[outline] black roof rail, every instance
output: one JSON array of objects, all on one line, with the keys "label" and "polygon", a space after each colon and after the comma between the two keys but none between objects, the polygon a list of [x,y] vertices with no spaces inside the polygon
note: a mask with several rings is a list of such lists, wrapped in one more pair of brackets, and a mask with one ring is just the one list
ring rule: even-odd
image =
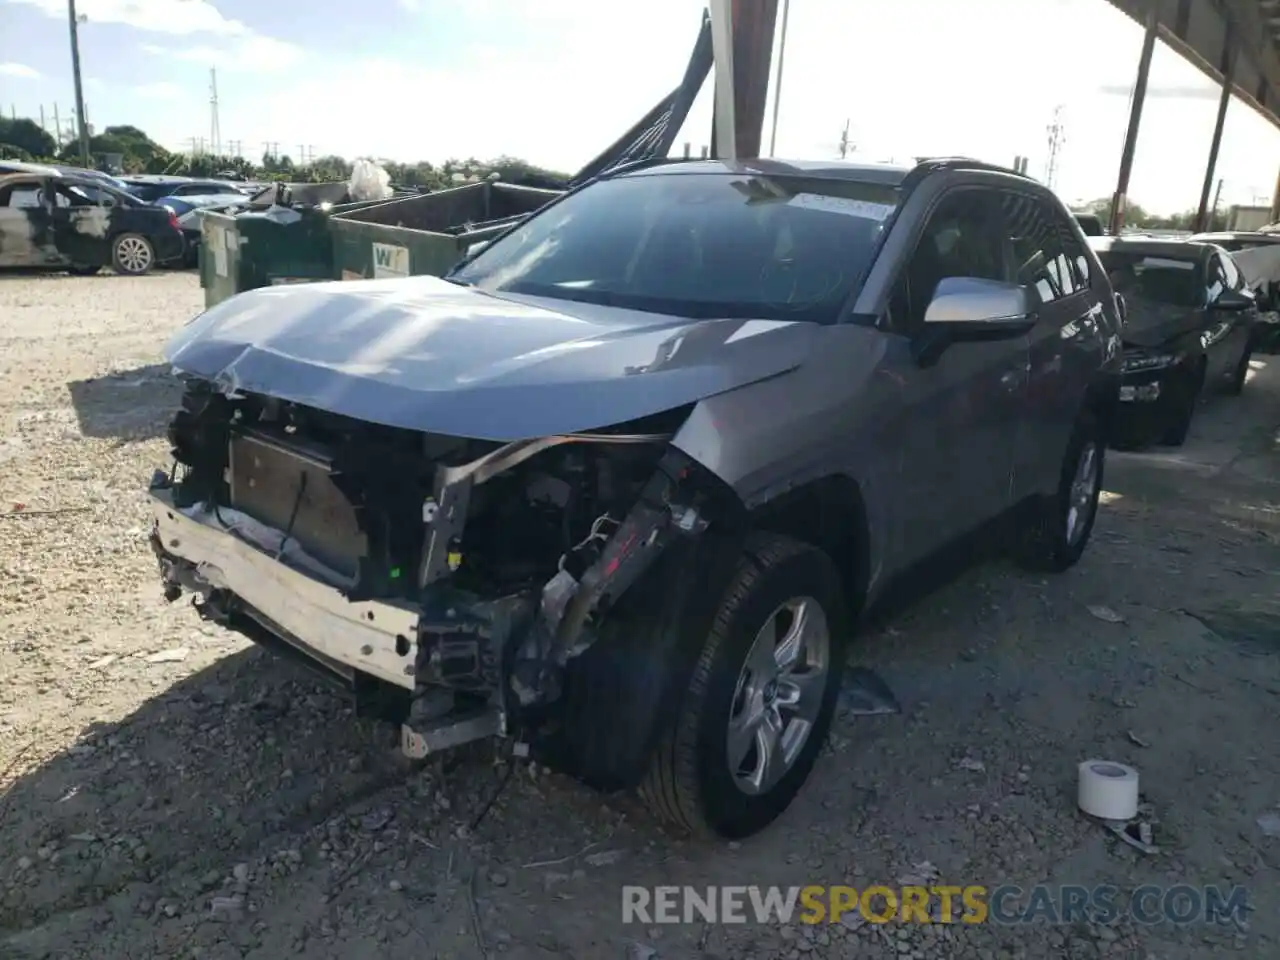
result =
[{"label": "black roof rail", "polygon": [[1026,174],[1018,172],[1012,168],[962,156],[922,158],[908,173],[900,187],[905,191],[909,191],[928,175],[945,170],[961,170],[994,172],[1013,176],[1027,181],[1038,182]]}]

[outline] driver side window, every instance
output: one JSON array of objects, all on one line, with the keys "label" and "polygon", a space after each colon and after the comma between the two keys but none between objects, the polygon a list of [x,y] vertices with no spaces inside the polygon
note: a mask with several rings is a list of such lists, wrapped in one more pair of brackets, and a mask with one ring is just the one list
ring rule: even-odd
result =
[{"label": "driver side window", "polygon": [[922,328],[926,310],[940,281],[951,276],[1002,281],[1008,281],[1002,234],[1001,198],[993,191],[982,189],[963,189],[945,196],[930,214],[915,249],[898,278],[889,304],[890,324],[898,332],[910,335]]},{"label": "driver side window", "polygon": [[1211,304],[1218,298],[1227,287],[1226,279],[1221,258],[1214,254],[1210,260],[1207,277],[1208,281],[1207,302]]}]

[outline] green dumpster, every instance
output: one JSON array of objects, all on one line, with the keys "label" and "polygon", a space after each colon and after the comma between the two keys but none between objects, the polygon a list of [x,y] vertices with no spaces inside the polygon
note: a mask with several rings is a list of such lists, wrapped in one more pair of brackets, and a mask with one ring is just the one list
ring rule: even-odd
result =
[{"label": "green dumpster", "polygon": [[333,213],[387,202],[340,203],[347,197],[346,184],[289,184],[271,188],[255,197],[249,209],[234,213],[205,212],[201,218],[200,275],[207,308],[242,291],[279,283],[326,281],[334,278],[333,246],[329,233],[329,221]]},{"label": "green dumpster", "polygon": [[456,264],[471,244],[494,237],[512,224],[562,195],[563,191],[520,186],[491,181],[483,181],[426,194],[385,201],[355,210],[347,209],[335,214],[330,221],[335,279],[350,280],[445,274]]}]

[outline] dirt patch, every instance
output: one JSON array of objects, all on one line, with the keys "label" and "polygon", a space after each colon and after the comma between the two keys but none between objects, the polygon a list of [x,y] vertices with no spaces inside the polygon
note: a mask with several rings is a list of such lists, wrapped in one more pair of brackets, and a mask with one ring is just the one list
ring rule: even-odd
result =
[{"label": "dirt patch", "polygon": [[[1273,747],[1280,697],[1276,526],[1254,520],[1276,496],[1266,451],[1247,439],[1280,423],[1280,385],[1259,369],[1238,409],[1226,400],[1206,406],[1179,469],[1157,455],[1114,458],[1095,541],[1077,570],[1043,580],[988,561],[883,620],[857,643],[855,657],[883,673],[905,708],[902,716],[842,717],[810,785],[777,827],[742,845],[703,847],[663,833],[626,797],[603,798],[559,777],[476,750],[421,768],[398,758],[394,730],[353,717],[345,697],[161,598],[142,495],[152,470],[168,461],[163,431],[175,390],[158,362],[162,342],[200,307],[200,289],[189,274],[139,278],[20,278],[0,283],[0,515],[21,503],[28,515],[0,520],[0,956],[136,960],[140,958],[602,958],[1044,958],[1277,956],[1280,838],[1266,836],[1257,819],[1280,806],[1280,756]],[[906,879],[957,885],[1114,885],[1119,901],[1144,884],[1247,889],[1248,924],[933,924],[623,924],[624,884],[890,884]],[[1073,808],[1076,764],[1100,756],[1138,766],[1161,852],[1143,855],[1087,821]],[[1248,453],[1249,471],[1233,473],[1228,449]]]}]

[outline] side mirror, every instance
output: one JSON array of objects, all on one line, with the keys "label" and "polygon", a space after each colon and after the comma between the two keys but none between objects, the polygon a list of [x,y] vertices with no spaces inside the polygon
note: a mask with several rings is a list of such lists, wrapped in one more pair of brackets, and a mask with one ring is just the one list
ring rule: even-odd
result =
[{"label": "side mirror", "polygon": [[479,253],[491,243],[491,240],[481,240],[471,244],[465,249],[464,258],[469,259]]},{"label": "side mirror", "polygon": [[958,333],[969,328],[975,332],[1010,327],[1025,329],[1031,320],[1032,304],[1027,287],[1002,282],[974,278],[950,277],[940,281],[926,310],[924,320],[926,325],[945,325]]},{"label": "side mirror", "polygon": [[1244,291],[1226,289],[1216,298],[1212,305],[1215,309],[1231,311],[1239,311],[1246,310],[1255,305],[1256,301],[1252,294]]},{"label": "side mirror", "polygon": [[1036,320],[1031,294],[1025,286],[976,278],[950,277],[940,281],[925,312],[923,329],[913,342],[913,353],[921,367],[935,364],[949,345],[956,342],[1001,340],[1018,337],[1033,328]]}]

